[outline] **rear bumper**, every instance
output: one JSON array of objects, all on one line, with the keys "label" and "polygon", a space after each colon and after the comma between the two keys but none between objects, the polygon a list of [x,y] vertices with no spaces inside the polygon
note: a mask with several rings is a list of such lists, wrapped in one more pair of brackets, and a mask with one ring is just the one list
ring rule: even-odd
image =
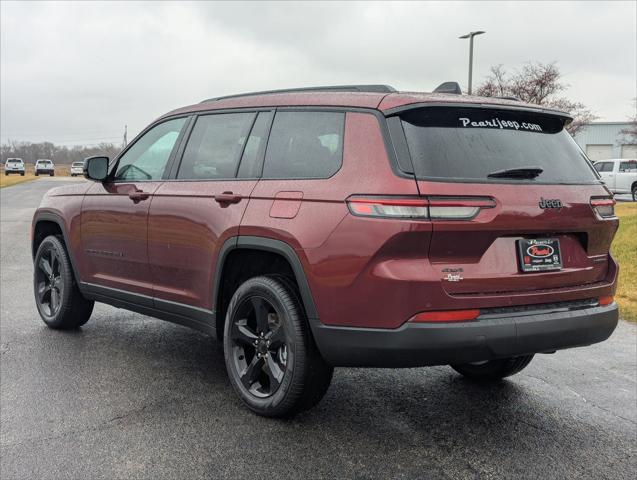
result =
[{"label": "rear bumper", "polygon": [[398,329],[372,329],[328,326],[322,324],[314,325],[313,331],[318,348],[327,362],[334,366],[379,367],[411,367],[431,365],[459,364],[534,353],[547,352],[568,348],[588,345],[603,341],[609,337],[617,326],[618,310],[616,304],[573,310],[554,311],[517,315],[505,318],[481,318],[474,322],[451,323],[406,323]]}]

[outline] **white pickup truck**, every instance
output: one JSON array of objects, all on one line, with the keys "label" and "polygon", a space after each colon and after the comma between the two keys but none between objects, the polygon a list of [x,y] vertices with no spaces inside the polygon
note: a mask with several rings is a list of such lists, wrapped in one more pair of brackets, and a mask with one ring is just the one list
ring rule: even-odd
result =
[{"label": "white pickup truck", "polygon": [[637,159],[609,159],[607,160],[601,160],[594,163],[594,167],[600,175],[602,180],[611,191],[616,194],[624,194],[631,193],[634,201],[637,201]]}]

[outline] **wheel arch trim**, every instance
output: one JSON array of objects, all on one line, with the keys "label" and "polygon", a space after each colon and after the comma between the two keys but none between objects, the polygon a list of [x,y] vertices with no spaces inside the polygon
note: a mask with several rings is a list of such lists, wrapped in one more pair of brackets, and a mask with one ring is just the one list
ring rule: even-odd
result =
[{"label": "wheel arch trim", "polygon": [[312,329],[319,320],[317,309],[301,262],[297,253],[288,243],[278,240],[265,237],[253,236],[243,236],[239,235],[228,238],[224,243],[220,250],[214,276],[214,297],[215,306],[214,311],[218,314],[216,306],[219,298],[221,283],[221,277],[228,255],[233,251],[239,249],[245,249],[260,250],[275,253],[280,255],[287,260],[291,267],[298,285],[302,301]]},{"label": "wheel arch trim", "polygon": [[75,279],[78,286],[83,293],[82,283],[76,261],[74,252],[70,245],[66,225],[62,217],[54,213],[46,211],[35,212],[32,224],[32,229],[31,248],[33,261],[37,252],[35,248],[35,231],[39,223],[44,222],[51,222],[57,224],[62,234],[67,254],[69,258]]}]

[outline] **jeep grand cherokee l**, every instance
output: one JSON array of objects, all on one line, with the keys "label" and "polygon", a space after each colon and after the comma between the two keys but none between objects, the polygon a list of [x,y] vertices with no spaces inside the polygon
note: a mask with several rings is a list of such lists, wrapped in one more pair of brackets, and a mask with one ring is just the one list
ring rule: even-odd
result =
[{"label": "jeep grand cherokee l", "polygon": [[42,318],[51,329],[74,329],[88,322],[95,300],[185,325],[213,335],[223,342],[226,367],[234,390],[249,408],[264,416],[286,416],[314,406],[328,390],[334,367],[410,367],[447,364],[474,381],[492,381],[517,373],[537,354],[596,343],[609,337],[619,320],[614,295],[618,268],[608,250],[618,226],[612,196],[564,127],[570,120],[567,114],[510,100],[435,93],[402,93],[385,86],[355,86],[259,93],[212,99],[170,112],[153,122],[117,158],[93,157],[85,161],[85,174],[92,182],[55,188],[45,196],[32,221],[35,302]]}]

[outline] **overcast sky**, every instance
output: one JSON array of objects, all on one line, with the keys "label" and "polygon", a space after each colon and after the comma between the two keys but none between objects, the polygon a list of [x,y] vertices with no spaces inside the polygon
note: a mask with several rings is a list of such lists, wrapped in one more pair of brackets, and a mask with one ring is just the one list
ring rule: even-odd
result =
[{"label": "overcast sky", "polygon": [[486,34],[475,39],[474,85],[481,82],[492,65],[502,64],[513,69],[529,61],[557,62],[570,86],[565,95],[589,106],[603,120],[625,120],[633,111],[632,99],[636,96],[637,2],[584,2],[334,3],[149,3],[1,3],[1,141],[9,139],[91,144],[106,141],[120,142],[125,123],[133,135],[161,113],[214,96],[247,91],[303,86],[357,83],[386,83],[403,90],[430,91],[443,81],[456,80],[466,86],[469,43],[456,37],[472,30],[486,30]]}]

